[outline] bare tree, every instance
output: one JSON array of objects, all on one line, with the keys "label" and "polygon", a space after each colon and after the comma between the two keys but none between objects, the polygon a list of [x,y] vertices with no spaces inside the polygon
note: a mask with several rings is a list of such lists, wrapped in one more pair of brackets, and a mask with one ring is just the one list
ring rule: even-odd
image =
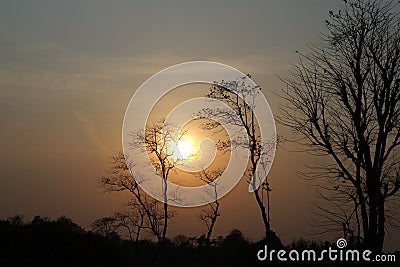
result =
[{"label": "bare tree", "polygon": [[24,224],[24,216],[20,214],[17,214],[13,216],[7,218],[7,221],[13,226],[23,226]]},{"label": "bare tree", "polygon": [[163,243],[165,239],[168,226],[168,220],[171,215],[168,211],[168,208],[171,194],[168,194],[168,179],[171,173],[177,165],[183,161],[183,160],[176,155],[176,147],[179,140],[181,140],[185,133],[185,131],[181,131],[173,125],[164,122],[166,121],[162,120],[146,127],[144,132],[140,130],[132,134],[132,139],[130,143],[131,148],[145,147],[144,152],[148,154],[157,173],[160,176],[162,184],[163,206],[164,212],[162,233],[161,236],[161,243]]},{"label": "bare tree", "polygon": [[[136,213],[140,216],[144,214],[143,228],[149,231],[152,235],[156,237],[158,242],[162,243],[162,228],[165,215],[162,206],[164,204],[150,197],[140,188],[139,184],[142,179],[140,178],[135,179],[131,174],[130,170],[133,166],[130,160],[124,157],[123,153],[120,153],[112,158],[112,171],[110,175],[101,177],[99,181],[100,186],[107,192],[117,192],[126,191],[130,192],[132,198],[131,203],[136,203],[129,208],[134,208]],[[170,212],[166,214],[169,219],[174,215]]]},{"label": "bare tree", "polygon": [[266,200],[264,196],[264,192],[269,186],[266,178],[260,187],[256,188],[257,166],[259,163],[264,164],[259,160],[271,151],[275,144],[276,140],[270,140],[266,142],[261,139],[258,123],[254,113],[255,105],[255,101],[258,95],[262,94],[260,86],[250,86],[246,84],[247,75],[237,80],[216,82],[211,86],[210,91],[207,95],[207,97],[218,100],[229,106],[229,110],[224,108],[212,109],[208,108],[202,110],[199,114],[201,118],[206,118],[213,119],[204,125],[205,128],[211,130],[218,130],[222,124],[239,126],[244,128],[247,136],[246,140],[239,138],[233,138],[229,141],[223,141],[219,142],[218,146],[221,150],[225,150],[231,147],[242,147],[246,149],[250,152],[249,162],[246,175],[250,184],[254,191],[254,195],[258,206],[261,212],[261,215],[265,230],[265,238],[268,238],[271,232],[269,217],[269,202],[266,207]]},{"label": "bare tree", "polygon": [[318,201],[313,201],[313,205],[311,211],[314,216],[313,217],[310,225],[321,230],[317,231],[313,230],[312,235],[319,235],[327,233],[335,233],[337,238],[344,238],[350,241],[351,244],[359,246],[363,239],[361,236],[361,227],[359,215],[359,205],[355,195],[350,195],[351,193],[346,185],[340,185],[329,183],[329,186],[318,186],[320,187],[317,191]]},{"label": "bare tree", "polygon": [[151,229],[148,224],[148,220],[146,220],[146,213],[145,211],[138,202],[137,199],[134,198],[128,202],[127,209],[121,211],[115,212],[113,218],[115,219],[116,223],[119,228],[124,228],[128,233],[129,239],[133,242],[138,242],[142,230],[147,229],[151,231]]},{"label": "bare tree", "polygon": [[206,246],[209,246],[212,233],[216,222],[220,214],[219,212],[220,204],[218,196],[218,191],[217,189],[218,183],[216,180],[221,176],[222,172],[219,170],[207,171],[203,169],[201,172],[195,174],[199,179],[208,184],[212,187],[213,190],[206,192],[213,197],[214,201],[209,203],[208,204],[207,208],[203,209],[198,217],[205,224],[207,228],[207,232],[205,236],[205,242]]},{"label": "bare tree", "polygon": [[330,19],[326,20],[327,32],[322,38],[320,45],[313,46],[309,55],[300,54],[300,61],[284,81],[288,87],[282,95],[285,101],[281,121],[303,137],[299,141],[316,154],[324,156],[324,162],[309,178],[328,179],[334,186],[326,189],[340,196],[339,201],[346,202],[353,207],[345,212],[348,217],[352,212],[361,224],[361,233],[365,246],[374,251],[382,251],[385,234],[385,226],[393,222],[395,207],[392,201],[400,186],[399,148],[400,144],[400,29],[399,16],[394,2],[374,0],[370,1],[358,0],[348,0],[344,2],[344,9],[336,13],[330,11]]},{"label": "bare tree", "polygon": [[116,231],[118,227],[113,217],[104,217],[97,219],[92,223],[91,227],[93,232],[94,232],[105,237],[110,238],[117,235]]}]

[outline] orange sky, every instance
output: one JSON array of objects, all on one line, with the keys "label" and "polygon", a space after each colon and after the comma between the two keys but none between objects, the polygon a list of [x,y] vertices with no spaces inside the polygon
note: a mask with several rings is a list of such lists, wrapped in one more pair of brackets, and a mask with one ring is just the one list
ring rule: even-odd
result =
[{"label": "orange sky", "polygon": [[[1,1],[0,9],[0,219],[22,212],[29,221],[37,214],[54,217],[66,215],[87,228],[97,218],[110,215],[126,201],[126,193],[103,194],[97,184],[97,179],[109,171],[110,158],[121,150],[121,127],[126,106],[138,86],[151,75],[171,65],[192,60],[209,60],[228,64],[245,73],[251,73],[253,78],[262,88],[275,114],[280,108],[275,95],[283,86],[278,77],[286,74],[297,58],[294,50],[308,51],[307,45],[317,41],[328,11],[340,7],[340,0],[309,0],[301,1],[285,0],[281,1],[256,1],[249,3],[242,1],[174,1],[170,3],[151,1],[145,3],[96,1],[37,2]],[[290,147],[278,149],[270,175],[272,191],[271,198],[272,227],[286,244],[299,237],[316,238],[304,234],[309,231],[310,207],[315,197],[315,190],[296,176],[296,172],[314,160],[305,154],[289,152]],[[253,195],[248,193],[246,181],[242,181],[235,189],[221,200],[221,215],[216,225],[215,236],[224,235],[234,228],[240,228],[249,239],[256,240],[262,236],[262,223]],[[196,217],[199,208],[180,209],[169,231],[169,237],[177,234],[198,235],[205,232],[204,227]],[[392,232],[392,236],[387,236],[386,245],[389,249],[400,249],[399,232]],[[288,134],[282,128],[278,127],[278,135]]]}]

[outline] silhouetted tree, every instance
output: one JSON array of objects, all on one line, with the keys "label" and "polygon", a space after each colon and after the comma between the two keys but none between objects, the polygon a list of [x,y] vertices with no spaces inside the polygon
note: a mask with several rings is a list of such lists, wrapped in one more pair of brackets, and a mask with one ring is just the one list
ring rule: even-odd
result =
[{"label": "silhouetted tree", "polygon": [[[130,208],[138,209],[136,211],[139,215],[144,214],[145,216],[143,224],[143,228],[149,231],[152,235],[156,237],[158,242],[161,243],[163,230],[162,227],[165,214],[162,207],[162,205],[164,204],[149,196],[141,189],[139,184],[137,181],[141,182],[141,178],[134,179],[130,171],[133,165],[129,159],[124,157],[123,153],[119,153],[117,156],[112,157],[112,171],[110,175],[101,177],[99,181],[100,186],[107,192],[115,192],[126,191],[130,192],[132,198],[131,202],[136,204]],[[168,213],[168,218],[171,218],[174,214]]]},{"label": "silhouetted tree", "polygon": [[13,226],[20,226],[24,225],[24,216],[20,214],[15,214],[17,215],[12,216],[7,219],[9,223]]},{"label": "silhouetted tree", "polygon": [[124,228],[128,232],[129,238],[132,242],[138,242],[140,235],[142,229],[150,229],[147,223],[145,209],[141,208],[140,203],[138,203],[137,199],[133,199],[129,201],[125,210],[116,212],[113,216],[115,220],[116,224],[119,228]]},{"label": "silhouetted tree", "polygon": [[207,208],[203,209],[198,217],[205,224],[207,228],[207,232],[205,236],[205,243],[208,247],[210,244],[210,239],[217,219],[220,215],[219,211],[220,203],[218,197],[218,191],[217,189],[218,183],[216,180],[221,176],[222,172],[219,170],[207,171],[203,169],[203,170],[195,175],[204,182],[212,186],[212,190],[207,192],[207,193],[213,197],[214,201],[207,204]]},{"label": "silhouetted tree", "polygon": [[187,246],[185,247],[190,246],[190,240],[186,235],[180,234],[176,236],[172,239],[172,242],[175,246],[180,247],[185,246]]},{"label": "silhouetted tree", "polygon": [[[247,173],[248,180],[254,191],[253,193],[260,211],[265,230],[265,236],[267,239],[271,232],[270,221],[269,215],[271,211],[267,210],[270,206],[265,203],[264,193],[267,189],[270,190],[267,177],[263,182],[259,188],[255,187],[257,174],[256,175],[257,165],[260,163],[263,167],[268,162],[260,162],[261,158],[266,158],[275,145],[276,140],[262,141],[258,124],[264,122],[257,122],[254,112],[256,98],[262,93],[260,86],[250,86],[246,84],[247,75],[240,79],[232,81],[223,81],[214,83],[211,87],[207,97],[218,100],[228,105],[230,110],[222,108],[214,109],[203,109],[199,114],[201,118],[217,119],[204,124],[204,128],[211,130],[218,129],[222,125],[233,125],[245,128],[247,136],[247,140],[237,140],[223,141],[219,142],[218,146],[221,150],[225,150],[231,147],[243,147],[249,150],[250,154],[249,163]],[[269,161],[272,158],[267,157]]]},{"label": "silhouetted tree", "polygon": [[330,19],[326,21],[327,32],[322,38],[322,44],[312,47],[309,55],[300,54],[300,62],[284,80],[287,86],[283,96],[285,100],[281,122],[303,136],[299,143],[306,145],[306,149],[324,157],[325,161],[318,167],[314,167],[314,172],[304,174],[311,179],[325,179],[329,182],[322,186],[323,194],[336,203],[349,218],[352,213],[361,226],[361,234],[366,246],[374,251],[382,251],[385,234],[385,226],[394,222],[396,207],[390,200],[397,194],[400,187],[400,163],[399,159],[400,129],[400,17],[393,1],[382,1],[346,0],[344,4],[344,10],[335,13],[330,11]]},{"label": "silhouetted tree", "polygon": [[225,237],[223,245],[226,246],[237,246],[239,247],[247,242],[242,232],[238,229],[234,229]]},{"label": "silhouetted tree", "polygon": [[116,231],[118,227],[115,218],[111,217],[104,217],[97,219],[91,224],[92,231],[98,234],[107,238],[115,237],[117,235]]},{"label": "silhouetted tree", "polygon": [[240,265],[244,262],[248,262],[249,260],[247,257],[246,259],[242,256],[247,254],[246,251],[247,245],[248,247],[248,242],[241,231],[237,229],[233,229],[224,239],[222,246],[224,252],[227,258],[227,261],[236,264]]},{"label": "silhouetted tree", "polygon": [[83,233],[84,231],[84,229],[80,226],[74,222],[69,218],[65,216],[61,216],[54,222],[61,228],[67,229],[72,232],[77,233]]},{"label": "silhouetted tree", "polygon": [[147,126],[146,125],[144,132],[142,130],[132,133],[130,145],[133,148],[145,147],[143,153],[147,153],[149,156],[153,166],[160,177],[162,182],[163,206],[164,211],[163,224],[161,238],[161,244],[165,241],[168,225],[168,219],[172,216],[168,211],[169,201],[172,200],[167,198],[171,196],[168,192],[168,179],[171,172],[182,160],[176,154],[176,147],[179,140],[181,140],[185,132],[179,131],[179,129],[173,125],[164,122],[166,121],[162,120]]},{"label": "silhouetted tree", "polygon": [[62,216],[55,220],[37,215],[30,223],[11,223],[8,220],[4,221],[0,219],[0,266],[124,266],[131,265],[131,258],[129,252],[130,246],[125,247],[119,239],[103,237],[90,231],[86,232],[82,227],[75,223],[69,218]]}]

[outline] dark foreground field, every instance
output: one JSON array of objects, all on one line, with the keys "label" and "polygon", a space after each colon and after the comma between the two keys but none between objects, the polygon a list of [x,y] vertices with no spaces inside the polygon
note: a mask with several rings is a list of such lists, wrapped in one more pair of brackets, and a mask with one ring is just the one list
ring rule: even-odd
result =
[{"label": "dark foreground field", "polygon": [[[55,220],[36,216],[29,224],[16,220],[0,220],[0,266],[278,266],[300,266],[299,261],[297,264],[265,261],[261,262],[257,260],[257,252],[264,247],[264,244],[269,243],[268,249],[280,249],[279,244],[273,241],[261,241],[254,243],[248,242],[239,230],[232,230],[230,234],[224,237],[221,236],[213,240],[209,246],[204,245],[204,237],[188,237],[181,235],[168,240],[160,247],[157,243],[147,240],[142,240],[134,242],[123,239],[116,233],[112,233],[107,236],[103,236],[91,231],[87,231],[66,217],[61,217]],[[312,248],[319,250],[330,243],[318,244],[312,242],[298,241],[285,248],[286,250]],[[343,266],[343,262],[333,263],[329,262],[319,262],[317,263],[302,263],[301,266]],[[382,264],[378,266],[396,266],[396,264]],[[353,262],[350,266],[358,266]]]}]

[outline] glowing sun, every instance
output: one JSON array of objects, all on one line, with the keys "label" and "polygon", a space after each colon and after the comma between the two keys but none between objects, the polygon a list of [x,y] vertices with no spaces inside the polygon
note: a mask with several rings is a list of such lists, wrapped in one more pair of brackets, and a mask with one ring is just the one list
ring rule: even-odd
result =
[{"label": "glowing sun", "polygon": [[185,160],[192,156],[194,151],[194,145],[190,142],[186,140],[179,140],[177,143],[177,145],[175,151],[176,156],[180,159],[184,159]]}]

